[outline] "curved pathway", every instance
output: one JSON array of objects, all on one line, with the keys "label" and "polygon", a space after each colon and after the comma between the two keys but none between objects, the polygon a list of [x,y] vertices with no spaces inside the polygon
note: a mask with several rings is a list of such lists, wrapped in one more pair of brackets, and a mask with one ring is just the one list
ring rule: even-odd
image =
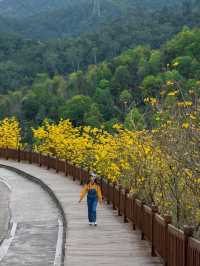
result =
[{"label": "curved pathway", "polygon": [[10,219],[10,210],[9,206],[10,196],[10,188],[8,184],[0,177],[0,244],[7,235],[9,227]]},{"label": "curved pathway", "polygon": [[55,264],[56,253],[58,234],[58,227],[59,212],[48,194],[42,190],[39,186],[8,170],[0,168],[0,177],[9,185],[11,192],[9,206],[10,208],[12,225],[10,235],[4,241],[0,249],[0,265],[5,266],[19,266],[24,265],[29,266],[33,265],[42,266],[50,266]]},{"label": "curved pathway", "polygon": [[[131,226],[122,222],[122,218],[118,217],[116,213],[111,210],[106,204],[98,210],[98,227],[89,227],[87,223],[87,209],[85,200],[82,204],[78,204],[79,194],[81,187],[70,179],[61,174],[56,174],[54,170],[49,170],[25,163],[19,163],[11,161],[0,160],[0,164],[8,165],[15,167],[36,177],[41,179],[45,183],[52,189],[61,203],[65,212],[67,223],[67,231],[65,253],[66,253],[65,262],[65,266],[98,266],[102,265],[109,266],[148,266],[146,265],[157,266],[162,265],[158,258],[152,258],[150,255],[150,248],[148,242],[140,240],[140,234],[132,231]],[[44,227],[47,231],[53,229],[49,227],[56,215],[51,213],[51,210],[44,210],[45,216],[47,222]],[[27,203],[27,199],[29,195],[29,191],[27,191],[27,187],[24,187],[22,196],[22,201]],[[41,235],[38,242],[40,244],[44,247],[43,239],[44,236],[41,231]],[[22,265],[32,265],[39,266],[48,264],[30,263],[21,264]],[[3,169],[0,169],[0,175],[6,172],[8,176],[12,174]],[[3,266],[8,265],[10,266],[18,264],[12,264],[0,263]],[[19,185],[16,179],[13,185],[18,187]],[[41,207],[40,201],[40,197],[36,197]],[[31,249],[31,245],[27,248],[27,252]],[[52,235],[57,233],[52,230]],[[25,212],[27,216],[29,214]],[[47,205],[49,206],[49,201]]]}]

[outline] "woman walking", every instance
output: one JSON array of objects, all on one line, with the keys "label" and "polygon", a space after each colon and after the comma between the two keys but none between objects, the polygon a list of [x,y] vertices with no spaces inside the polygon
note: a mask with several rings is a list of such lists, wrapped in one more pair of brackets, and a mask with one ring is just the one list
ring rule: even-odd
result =
[{"label": "woman walking", "polygon": [[96,217],[96,211],[98,203],[99,202],[102,206],[102,195],[100,186],[98,184],[97,180],[96,175],[92,173],[91,175],[91,179],[88,182],[84,187],[80,194],[80,198],[79,203],[82,201],[86,194],[87,194],[88,215],[89,225],[93,225],[97,226]]}]

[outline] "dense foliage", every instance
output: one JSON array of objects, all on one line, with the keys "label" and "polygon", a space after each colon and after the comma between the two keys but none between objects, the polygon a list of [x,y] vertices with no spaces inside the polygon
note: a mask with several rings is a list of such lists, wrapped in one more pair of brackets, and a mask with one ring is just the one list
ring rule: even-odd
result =
[{"label": "dense foliage", "polygon": [[[157,100],[153,98],[145,100],[151,110],[159,119],[159,126],[151,130],[128,130],[119,124],[113,125],[113,135],[102,129],[93,128],[88,126],[78,127],[74,127],[69,120],[62,120],[57,123],[51,123],[45,120],[42,126],[33,130],[34,138],[34,150],[47,155],[55,156],[62,159],[66,159],[76,165],[94,171],[100,175],[127,188],[148,204],[156,204],[159,208],[161,214],[171,214],[173,217],[173,223],[181,228],[186,224],[194,225],[196,237],[200,235],[200,191],[199,187],[200,181],[199,139],[200,135],[200,103],[199,98],[195,91],[191,91],[192,99],[189,101],[180,100],[181,90],[171,90],[167,95],[165,100]],[[15,140],[19,136],[14,119],[10,120],[6,119],[1,123],[0,132],[5,131],[12,130],[12,134],[9,138]],[[5,137],[0,133],[0,146],[19,147],[15,141],[11,143],[5,143]],[[172,84],[168,84],[169,88]]]},{"label": "dense foliage", "polygon": [[[116,0],[99,0],[99,9],[94,0],[62,0],[58,1],[52,0],[44,0],[40,1],[36,0],[28,0],[24,2],[23,0],[4,0],[0,2],[0,13],[1,21],[0,30],[6,32],[16,32],[25,37],[44,39],[44,38],[61,37],[68,35],[79,35],[80,33],[93,31],[100,27],[104,23],[108,23],[114,20],[123,18],[125,23],[125,16],[130,21],[130,14],[134,15],[133,21],[137,22],[138,14],[142,12],[146,19],[150,16],[151,12],[157,10],[161,9],[166,6],[179,8],[182,2],[181,0],[172,1],[171,0],[166,3],[164,0],[155,0],[151,1],[147,0],[138,1],[132,0],[126,0],[122,1]],[[128,10],[132,12],[131,14],[127,12]]]},{"label": "dense foliage", "polygon": [[7,147],[16,149],[21,147],[21,131],[20,126],[18,121],[13,117],[14,118],[5,118],[1,121],[0,122],[0,147],[6,148]]},{"label": "dense foliage", "polygon": [[[60,25],[57,19],[61,18],[60,14],[53,16],[48,16],[42,15],[41,18],[49,18],[55,28],[52,29],[48,22],[45,22],[46,28],[43,28],[39,18],[36,19],[37,24],[32,25],[30,29],[27,22],[22,22],[23,27],[22,32],[27,30],[29,39],[25,39],[15,34],[19,33],[17,29],[10,31],[6,25],[10,25],[11,22],[6,22],[6,18],[0,19],[0,58],[0,94],[8,90],[15,90],[32,83],[38,73],[46,73],[51,77],[56,74],[65,75],[74,71],[80,70],[84,70],[91,64],[95,64],[105,60],[109,60],[126,50],[142,44],[148,45],[153,48],[158,48],[173,35],[181,30],[184,25],[193,26],[200,26],[200,20],[199,14],[200,10],[198,3],[192,5],[187,2],[176,9],[175,2],[171,4],[163,9],[159,6],[155,8],[158,1],[141,1],[135,6],[135,1],[118,1],[120,4],[115,4],[116,8],[124,11],[117,11],[112,15],[105,16],[105,23],[101,22],[97,26],[95,22],[104,19],[103,12],[101,17],[95,16],[88,24],[84,21],[81,30],[75,18],[81,20],[79,15],[75,16],[72,11],[68,17],[63,10],[65,19],[71,22],[64,21],[64,27]],[[84,32],[79,37],[75,37],[55,39],[47,42],[40,40],[44,37],[63,37],[66,26],[70,37],[74,33],[78,34]],[[127,8],[126,2],[130,2],[133,7]],[[32,40],[34,36],[34,30],[39,32],[35,35],[36,40]],[[115,8],[111,7],[106,9],[112,12]],[[153,8],[151,2],[156,3]],[[87,27],[91,30],[88,34]],[[75,9],[78,15],[79,9]],[[18,27],[15,21],[14,26]],[[14,32],[14,34],[9,34],[9,32]],[[51,35],[51,31],[56,33]],[[89,15],[86,15],[87,20]]]},{"label": "dense foliage", "polygon": [[193,101],[183,101],[178,100],[180,91],[171,91],[166,98],[164,102],[154,100],[149,106],[156,115],[159,113],[160,117],[160,126],[152,130],[133,131],[127,130],[119,125],[113,125],[114,135],[100,129],[88,127],[73,127],[71,123],[67,120],[62,120],[57,124],[52,124],[45,120],[44,125],[34,130],[35,150],[47,154],[61,158],[66,159],[74,164],[88,169],[94,171],[100,175],[129,189],[148,204],[156,204],[162,214],[171,214],[176,225],[181,227],[185,224],[191,224],[195,226],[197,236],[200,232],[200,213],[199,209],[200,205],[200,191],[199,187],[200,179],[199,175],[200,171],[199,164],[200,166],[199,154],[200,148],[199,144],[200,130],[200,106],[199,97],[192,91]]},{"label": "dense foliage", "polygon": [[159,123],[158,119],[149,109],[145,104],[144,99],[149,99],[149,101],[156,97],[159,99],[164,98],[171,89],[177,90],[181,88],[181,94],[178,96],[187,99],[191,99],[190,90],[199,91],[200,69],[200,29],[190,30],[186,28],[170,41],[168,41],[160,50],[153,50],[146,46],[139,46],[125,52],[111,60],[103,62],[97,65],[90,65],[86,71],[79,70],[66,76],[55,75],[50,77],[46,74],[39,74],[30,87],[25,86],[21,89],[13,91],[1,96],[0,101],[0,112],[2,117],[16,114],[18,118],[23,121],[23,127],[29,124],[34,125],[41,124],[46,117],[52,121],[59,121],[60,118],[69,119],[77,126],[85,124],[97,127],[104,126],[107,130],[112,130],[112,125],[117,122],[124,123],[128,129],[138,129],[151,128],[155,126]]}]

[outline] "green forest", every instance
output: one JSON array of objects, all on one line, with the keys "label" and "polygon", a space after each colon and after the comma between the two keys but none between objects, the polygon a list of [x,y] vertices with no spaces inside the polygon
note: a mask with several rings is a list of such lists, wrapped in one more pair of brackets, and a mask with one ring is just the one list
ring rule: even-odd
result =
[{"label": "green forest", "polygon": [[[49,1],[48,15],[43,14],[48,11],[44,3],[38,12],[38,4],[35,0],[30,7],[25,5],[23,10],[13,5],[14,1],[0,1],[1,12],[0,16],[5,25],[1,23],[0,30],[0,112],[1,118],[15,115],[21,122],[25,132],[25,138],[30,138],[29,131],[30,126],[40,125],[45,118],[57,122],[62,118],[71,120],[74,125],[89,125],[97,127],[103,126],[110,131],[116,122],[120,122],[130,129],[134,126],[138,129],[154,127],[157,123],[153,114],[145,103],[146,98],[156,97],[161,98],[163,89],[167,94],[166,80],[176,81],[174,86],[181,86],[184,98],[191,97],[189,93],[190,89],[199,90],[200,70],[200,1],[167,1],[139,1],[102,1],[99,14],[90,1],[60,1],[57,7],[53,1]],[[61,22],[69,27],[61,28]],[[51,28],[50,33],[44,26]],[[9,8],[9,3],[14,9]],[[65,19],[62,19],[62,11]],[[90,11],[91,17],[87,16]],[[53,22],[55,27],[50,26]]]},{"label": "green forest", "polygon": [[138,25],[144,22],[146,23],[152,21],[155,16],[159,16],[153,20],[156,22],[163,13],[167,11],[173,13],[173,9],[177,9],[176,13],[180,18],[183,7],[185,13],[189,10],[193,13],[196,2],[193,2],[189,4],[178,0],[173,1],[155,0],[150,1],[148,0],[126,0],[122,1],[118,0],[100,0],[99,4],[95,4],[95,0],[62,0],[58,1],[52,0],[33,1],[15,0],[2,0],[0,3],[0,19],[1,23],[0,30],[6,32],[17,33],[27,38],[44,39],[61,38],[65,36],[77,36],[82,33],[95,31],[103,26],[107,25],[112,27],[113,23],[123,21],[122,25],[132,27],[136,24]]}]

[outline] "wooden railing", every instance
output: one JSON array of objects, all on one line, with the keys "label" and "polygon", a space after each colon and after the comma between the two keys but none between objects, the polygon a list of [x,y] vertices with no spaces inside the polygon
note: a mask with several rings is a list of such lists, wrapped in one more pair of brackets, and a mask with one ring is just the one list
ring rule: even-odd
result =
[{"label": "wooden railing", "polygon": [[[102,177],[99,181],[101,186],[103,196],[107,203],[112,205],[114,210],[118,210],[118,215],[123,217],[125,223],[130,222],[133,226],[133,230],[139,229],[141,232],[141,239],[147,239],[151,244],[151,255],[154,256],[159,255],[163,260],[163,264],[166,266],[200,266],[200,242],[192,237],[192,228],[188,226],[184,226],[184,232],[174,227],[171,223],[172,220],[170,216],[161,217],[158,213],[158,209],[154,206],[150,207],[145,205],[145,203],[135,197],[129,195],[129,191],[113,183],[110,183]],[[6,148],[0,148],[0,157],[6,159],[12,159],[18,161],[27,161],[31,164],[32,163],[45,167],[48,169],[55,169],[57,173],[62,172],[67,176],[71,176],[74,181],[78,179],[81,185],[88,181],[89,175],[88,171],[75,166],[66,161],[36,153],[27,151],[23,151]]]}]

